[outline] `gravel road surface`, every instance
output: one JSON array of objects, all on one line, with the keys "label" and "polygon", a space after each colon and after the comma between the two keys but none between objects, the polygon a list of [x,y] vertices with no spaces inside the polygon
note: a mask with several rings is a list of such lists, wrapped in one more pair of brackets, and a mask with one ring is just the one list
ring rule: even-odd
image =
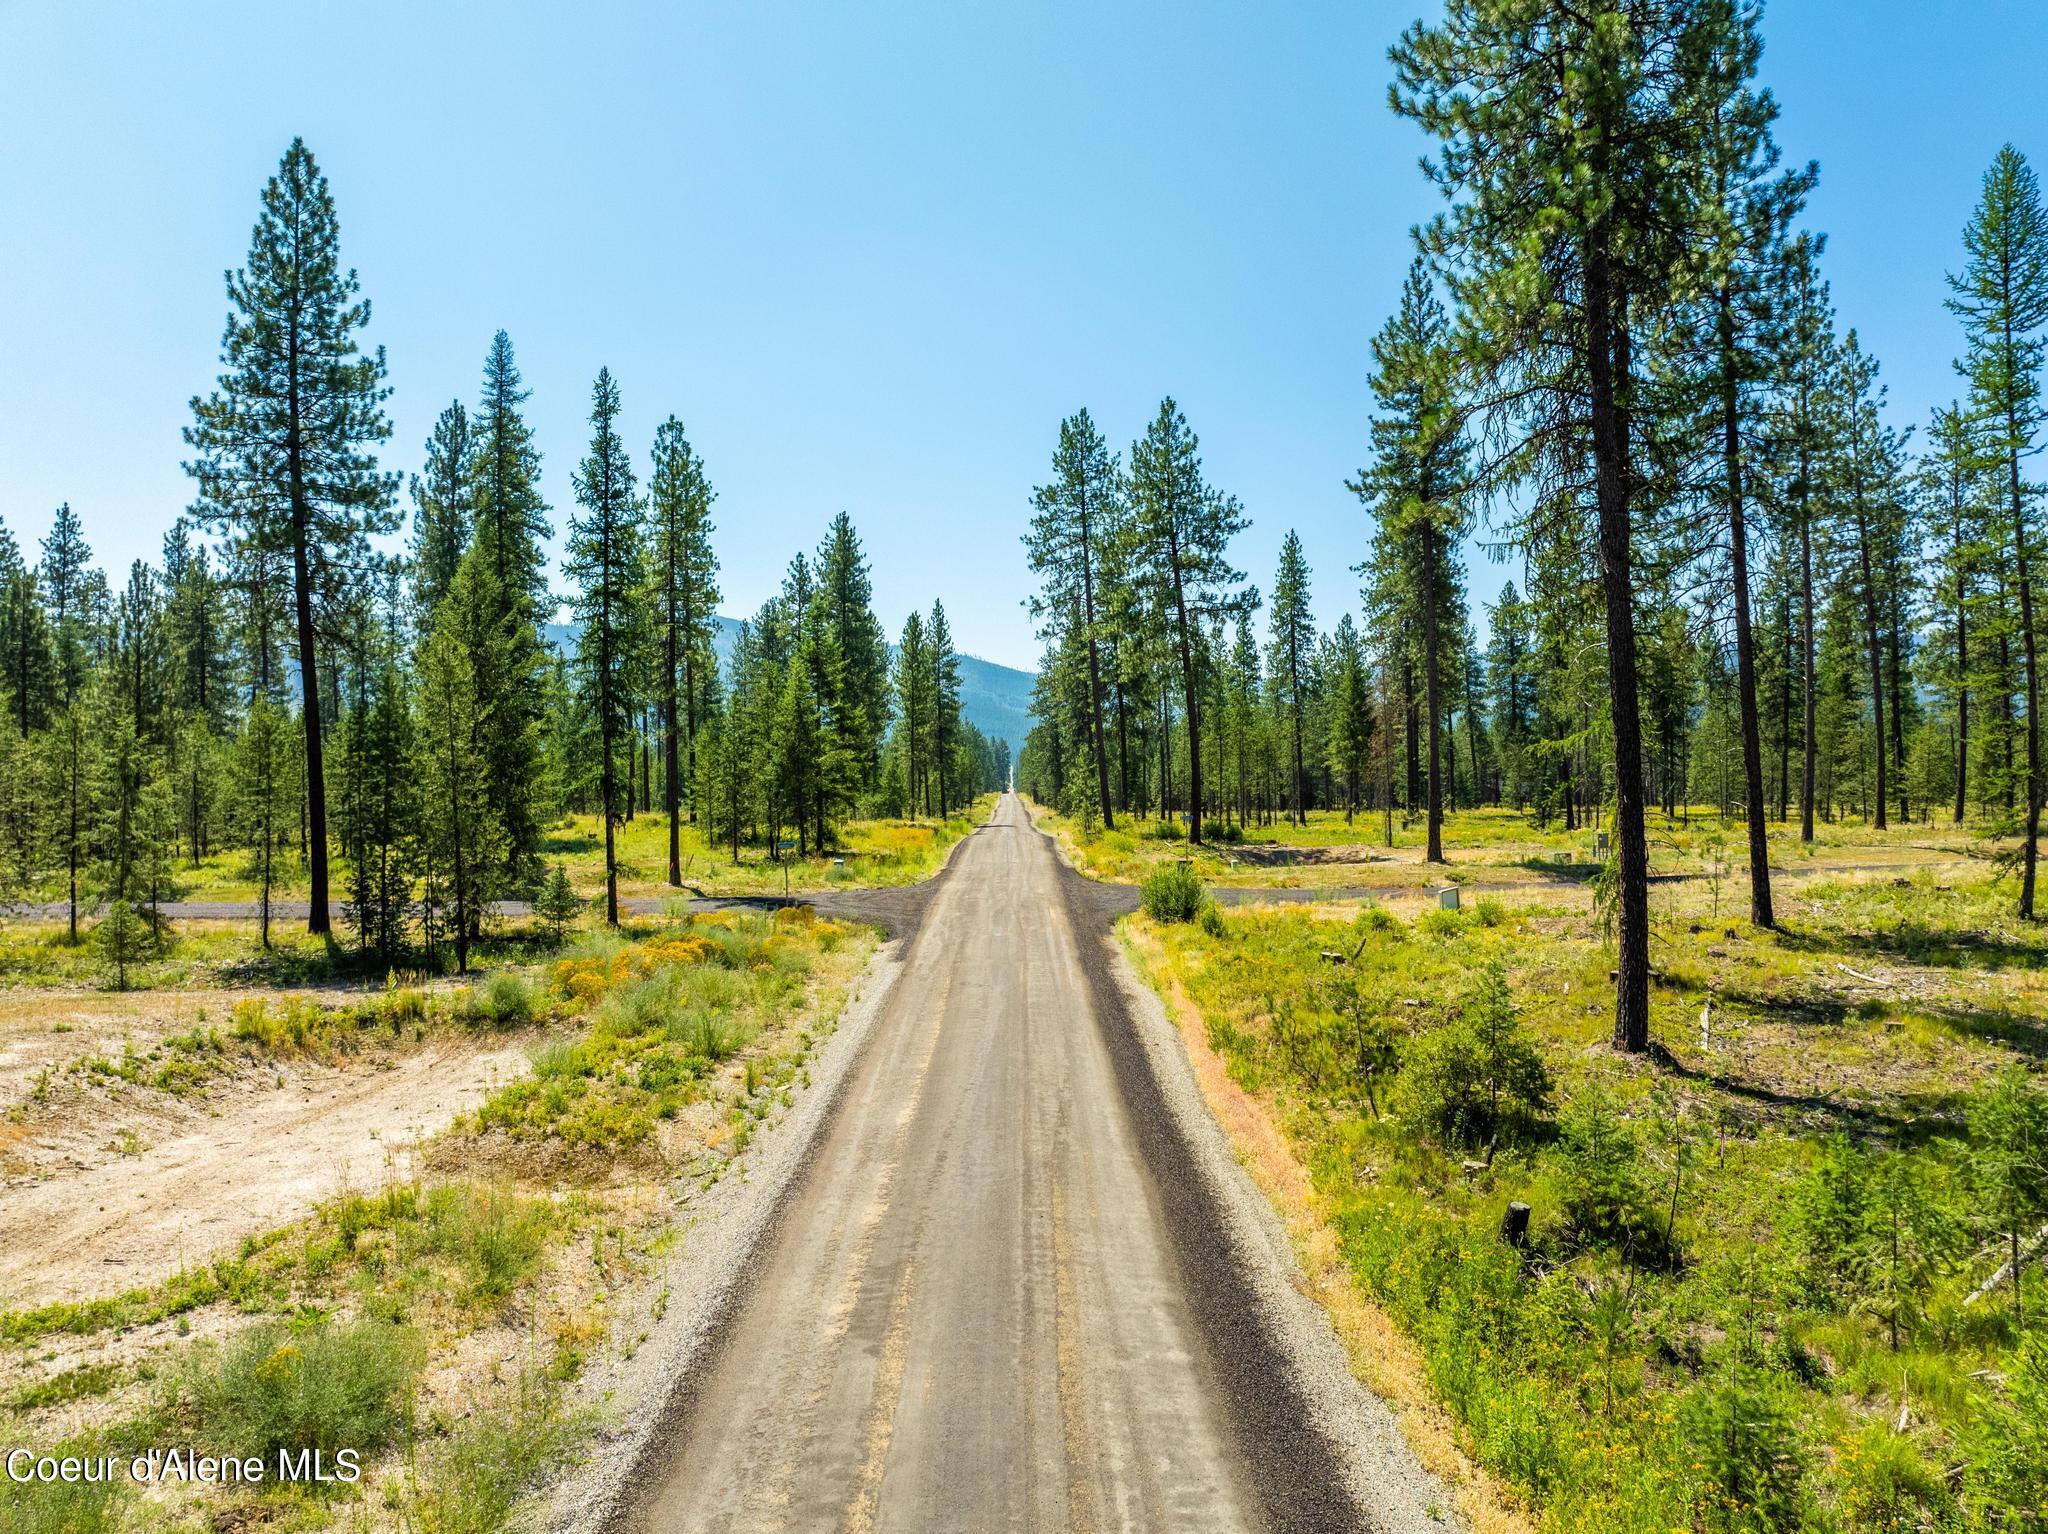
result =
[{"label": "gravel road surface", "polygon": [[1099,893],[1067,870],[1012,796],[964,847],[937,888],[805,1166],[753,1260],[726,1324],[683,1368],[611,1524],[634,1531],[1301,1530],[1444,1528],[1424,1512],[1435,1488],[1405,1457],[1381,1411],[1380,1461],[1362,1466],[1348,1420],[1371,1398],[1327,1369],[1335,1339],[1312,1306],[1307,1349],[1282,1318],[1285,1254],[1245,1236],[1215,1184],[1216,1147],[1199,1156],[1118,986]]}]

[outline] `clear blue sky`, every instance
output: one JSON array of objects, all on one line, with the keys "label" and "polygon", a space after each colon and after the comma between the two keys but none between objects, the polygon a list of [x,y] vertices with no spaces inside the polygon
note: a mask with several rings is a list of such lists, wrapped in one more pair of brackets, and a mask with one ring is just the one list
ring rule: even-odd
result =
[{"label": "clear blue sky", "polygon": [[[1289,525],[1307,540],[1322,618],[1352,607],[1367,523],[1341,483],[1365,452],[1367,340],[1398,293],[1410,225],[1435,205],[1415,166],[1420,138],[1385,110],[1386,47],[1416,11],[1410,0],[1341,4],[793,4],[92,4],[0,1],[0,514],[29,548],[70,500],[110,573],[149,556],[188,497],[179,431],[216,370],[224,268],[241,263],[262,182],[296,132],[332,178],[348,261],[358,267],[391,363],[394,466],[413,470],[435,413],[454,395],[472,400],[490,333],[508,328],[526,374],[558,526],[566,519],[593,374],[607,364],[623,384],[626,433],[642,463],[656,422],[681,415],[717,484],[728,611],[745,615],[842,506],[867,539],[884,623],[941,594],[965,649],[1017,665],[1033,663],[1018,534],[1062,415],[1085,403],[1120,445],[1172,391],[1201,435],[1209,471],[1254,517],[1240,559],[1263,588]],[[1901,424],[1952,394],[1956,334],[1940,300],[1981,170],[2003,139],[2048,158],[2048,8],[2032,3],[1779,0],[1767,13],[1765,75],[1781,97],[1786,155],[1823,164],[1809,222],[1828,231],[1837,307],[1883,361]],[[1480,567],[1474,589],[1490,597],[1502,575]]]}]

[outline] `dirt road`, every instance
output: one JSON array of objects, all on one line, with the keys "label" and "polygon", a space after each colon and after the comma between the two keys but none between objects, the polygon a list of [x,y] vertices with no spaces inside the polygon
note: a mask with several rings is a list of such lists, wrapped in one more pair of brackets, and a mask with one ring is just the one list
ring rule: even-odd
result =
[{"label": "dirt road", "polygon": [[681,1381],[619,1523],[642,1530],[1324,1530],[1363,1525],[1335,1455],[1276,1338],[1257,1323],[1259,1274],[1247,1273],[1192,1164],[1180,1165],[1160,1100],[1114,995],[1105,999],[1103,927],[1016,799],[1007,796],[937,890],[896,984],[790,1201],[751,1265],[716,1350]]},{"label": "dirt road", "polygon": [[246,1081],[193,1104],[172,1101],[124,1116],[134,1138],[132,1153],[114,1153],[101,1144],[115,1127],[104,1115],[70,1131],[79,1157],[47,1176],[0,1185],[0,1303],[17,1306],[109,1294],[159,1281],[180,1268],[232,1252],[241,1238],[293,1220],[343,1189],[371,1192],[411,1166],[412,1146],[527,1068],[527,1042],[437,1046],[398,1058],[382,1068],[336,1068],[301,1063],[274,1088]]}]

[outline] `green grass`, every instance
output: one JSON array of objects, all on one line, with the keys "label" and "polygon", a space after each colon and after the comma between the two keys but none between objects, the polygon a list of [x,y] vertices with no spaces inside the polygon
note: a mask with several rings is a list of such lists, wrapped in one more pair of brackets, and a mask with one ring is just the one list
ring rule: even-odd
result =
[{"label": "green grass", "polygon": [[[562,957],[550,970],[550,985],[563,1005],[585,1009],[589,1024],[580,1039],[554,1042],[535,1053],[533,1074],[498,1090],[472,1117],[477,1130],[584,1151],[616,1152],[650,1145],[659,1124],[706,1095],[712,1072],[747,1046],[765,1020],[790,1013],[803,995],[815,957],[832,952],[849,939],[848,929],[790,911],[773,917],[724,912],[696,919],[672,935],[637,944],[602,934]],[[794,1065],[780,1056],[753,1067],[783,1080]]]},{"label": "green grass", "polygon": [[[1085,830],[1077,820],[1034,804],[1039,823],[1058,837],[1079,869],[1095,878],[1136,884],[1160,866],[1187,859],[1205,884],[1237,887],[1413,889],[1424,883],[1481,881],[1514,886],[1589,881],[1598,870],[1597,828],[1566,829],[1557,817],[1540,826],[1531,813],[1510,808],[1473,808],[1447,813],[1442,834],[1447,865],[1423,863],[1427,829],[1421,816],[1393,816],[1391,842],[1382,815],[1360,811],[1348,821],[1341,811],[1310,811],[1305,826],[1286,820],[1241,827],[1212,826],[1206,843],[1191,847],[1180,822],[1123,818],[1115,831]],[[1950,864],[1988,853],[1995,845],[1985,828],[1918,824],[1880,833],[1860,825],[1821,824],[1812,848],[1801,846],[1796,825],[1771,827],[1769,839],[1773,864],[1802,872],[1867,863]],[[1729,890],[1737,883],[1731,870],[1745,858],[1745,828],[1708,806],[1668,818],[1653,811],[1647,828],[1653,872],[1705,876],[1719,869]]]},{"label": "green grass", "polygon": [[[1803,885],[1783,938],[1711,921],[1704,890],[1660,894],[1652,1032],[1664,1055],[1632,1060],[1610,1051],[1610,959],[1583,915],[1504,901],[1459,913],[1431,909],[1411,927],[1372,907],[1348,924],[1296,910],[1244,909],[1216,924],[1145,925],[1145,947],[1195,1004],[1232,1077],[1266,1101],[1305,1164],[1355,1280],[1421,1347],[1432,1387],[1453,1413],[1472,1455],[1537,1507],[1545,1528],[1608,1531],[2026,1527],[2026,1447],[2041,1438],[2034,1403],[2048,1399],[2046,1333],[2021,1345],[2006,1303],[1966,1301],[1991,1266],[1971,1177],[1969,1113],[1995,1068],[2048,1055],[2048,1002],[2038,984],[2043,935],[2001,917],[2009,893],[1980,878],[1939,893],[1918,878]],[[1516,1126],[1443,1109],[1447,1089],[1485,1100],[1485,1049],[1468,1036],[1476,983],[1497,963],[1546,1073],[1540,1108]],[[1916,1273],[1901,1289],[1871,1240],[1879,1182],[1896,1165],[1910,1181]],[[1529,1245],[1517,1251],[1498,1234],[1511,1200],[1533,1208]],[[1711,999],[1709,1038],[1700,1046],[1698,1016]]]},{"label": "green grass", "polygon": [[319,1450],[331,1460],[336,1450],[354,1450],[366,1459],[410,1433],[413,1390],[425,1358],[420,1340],[403,1328],[372,1320],[349,1323],[320,1321],[309,1324],[263,1323],[226,1344],[198,1344],[191,1348],[165,1386],[165,1415],[202,1452],[265,1459],[274,1473],[280,1451]]}]

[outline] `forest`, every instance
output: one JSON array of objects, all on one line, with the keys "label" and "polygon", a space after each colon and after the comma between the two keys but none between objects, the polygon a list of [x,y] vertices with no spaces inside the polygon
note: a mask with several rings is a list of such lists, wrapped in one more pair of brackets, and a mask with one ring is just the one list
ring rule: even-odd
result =
[{"label": "forest", "polygon": [[[1598,66],[1549,79],[1554,30],[1475,3],[1397,49],[1393,106],[1440,143],[1430,168],[1450,205],[1424,227],[1397,305],[1371,344],[1371,455],[1347,485],[1362,503],[1358,543],[1337,553],[1360,578],[1360,610],[1320,624],[1311,609],[1309,551],[1290,531],[1264,598],[1232,558],[1248,512],[1203,473],[1197,436],[1171,397],[1122,455],[1083,410],[1063,421],[1027,537],[1043,644],[1037,727],[1019,754],[1019,785],[1091,824],[1172,816],[1201,844],[1332,808],[1354,816],[1422,818],[1430,861],[1442,861],[1445,812],[1506,805],[1544,825],[1611,827],[1620,927],[1617,1041],[1643,1048],[1648,816],[1689,824],[1700,806],[1744,828],[1752,921],[1773,926],[1767,829],[1856,823],[1881,831],[1939,822],[2004,840],[2017,913],[2033,917],[2042,794],[2030,464],[2042,445],[2041,373],[2048,320],[2048,215],[2027,159],[2008,145],[1987,169],[1950,278],[1958,388],[1917,434],[1893,425],[1878,363],[1831,305],[1823,233],[1799,225],[1819,167],[1781,165],[1774,98],[1753,79],[1762,41],[1747,7],[1655,7],[1614,65],[1630,83],[1609,102]],[[1478,613],[1466,594],[1472,552],[1520,572]],[[1562,178],[1574,193],[1539,207],[1520,190]]]},{"label": "forest", "polygon": [[[850,817],[945,817],[1008,780],[1008,751],[961,718],[957,656],[942,601],[910,616],[892,647],[874,613],[866,554],[848,515],[833,517],[814,553],[800,552],[722,663],[711,641],[720,594],[711,479],[677,418],[662,422],[642,470],[617,430],[620,385],[604,370],[592,385],[589,452],[572,472],[563,593],[552,587],[546,552],[554,517],[523,406],[530,395],[505,331],[491,338],[475,403],[449,402],[406,486],[376,456],[389,436],[385,353],[363,345],[371,306],[342,260],[333,197],[310,152],[296,140],[265,188],[246,266],[231,275],[217,389],[191,403],[193,504],[166,535],[160,564],[135,563],[118,586],[96,566],[82,519],[65,504],[32,561],[0,527],[0,629],[5,635],[5,739],[0,741],[0,889],[15,906],[56,905],[71,943],[94,942],[118,974],[164,951],[182,875],[227,858],[239,867],[269,943],[274,895],[303,899],[308,932],[328,933],[338,908],[350,951],[383,968],[403,959],[461,970],[500,902],[540,899],[573,912],[594,892],[610,925],[619,923],[617,834],[638,815],[666,821],[666,884],[682,886],[684,834],[731,857],[827,854]],[[604,848],[601,891],[578,890],[545,856],[549,829],[575,814],[595,817]],[[577,620],[562,650],[542,637],[564,599]]]}]

